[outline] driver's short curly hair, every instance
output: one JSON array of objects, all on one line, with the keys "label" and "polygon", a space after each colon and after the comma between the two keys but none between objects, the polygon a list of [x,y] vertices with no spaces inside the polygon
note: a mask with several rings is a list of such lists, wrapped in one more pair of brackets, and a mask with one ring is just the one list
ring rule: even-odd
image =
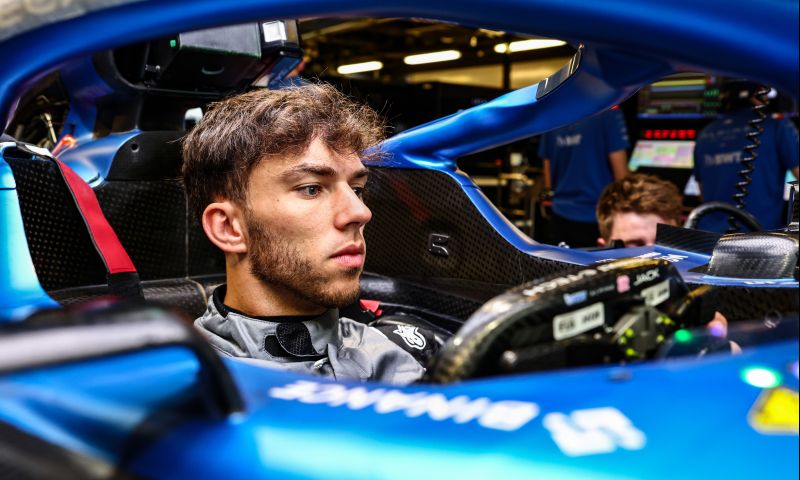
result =
[{"label": "driver's short curly hair", "polygon": [[182,172],[191,215],[199,220],[208,204],[225,198],[246,207],[248,180],[253,169],[262,161],[277,157],[302,155],[317,137],[330,149],[338,154],[357,154],[364,160],[373,160],[381,155],[377,146],[384,137],[385,126],[376,112],[368,106],[354,101],[329,84],[310,83],[277,90],[259,89],[211,104],[201,120],[183,139],[183,159]]},{"label": "driver's short curly hair", "polygon": [[651,175],[633,173],[608,185],[602,193],[597,203],[596,212],[601,237],[608,240],[612,231],[615,213],[656,214],[666,221],[676,225],[680,224],[682,213],[682,197],[677,188],[674,184]]}]

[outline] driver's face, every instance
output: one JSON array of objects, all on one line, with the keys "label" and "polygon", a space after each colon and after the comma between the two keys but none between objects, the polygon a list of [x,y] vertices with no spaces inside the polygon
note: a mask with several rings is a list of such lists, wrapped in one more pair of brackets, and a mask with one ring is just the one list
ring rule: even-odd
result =
[{"label": "driver's face", "polygon": [[651,245],[655,244],[657,227],[657,223],[674,224],[674,222],[669,221],[656,214],[641,214],[630,212],[614,214],[610,236],[610,240],[618,239],[623,241],[625,247],[633,247]]},{"label": "driver's face", "polygon": [[248,209],[245,220],[251,273],[263,282],[281,290],[300,306],[341,307],[356,301],[359,294],[359,277],[364,265],[365,253],[363,227],[371,218],[371,212],[363,203],[361,195],[367,179],[367,171],[356,154],[342,156],[331,151],[320,141],[315,139],[304,154],[297,158],[267,159],[254,169],[248,183]]}]

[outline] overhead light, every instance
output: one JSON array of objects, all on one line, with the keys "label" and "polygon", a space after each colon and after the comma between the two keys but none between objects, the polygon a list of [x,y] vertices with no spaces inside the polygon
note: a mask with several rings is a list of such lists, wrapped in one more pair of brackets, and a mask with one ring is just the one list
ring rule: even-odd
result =
[{"label": "overhead light", "polygon": [[411,55],[404,57],[404,63],[410,65],[416,65],[423,64],[446,61],[456,60],[461,57],[461,52],[457,50],[444,50],[446,51],[441,51],[422,54]]},{"label": "overhead light", "polygon": [[371,71],[379,70],[383,68],[383,63],[379,61],[370,61],[361,63],[342,65],[337,68],[337,73],[343,75],[359,73]]},{"label": "overhead light", "polygon": [[501,54],[509,51],[512,53],[530,50],[555,47],[565,45],[565,41],[550,39],[528,39],[530,40],[517,41],[506,43],[495,44],[494,51]]}]

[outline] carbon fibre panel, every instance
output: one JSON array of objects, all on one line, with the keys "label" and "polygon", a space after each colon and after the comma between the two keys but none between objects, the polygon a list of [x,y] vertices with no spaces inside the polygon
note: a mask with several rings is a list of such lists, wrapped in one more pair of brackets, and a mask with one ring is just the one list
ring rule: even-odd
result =
[{"label": "carbon fibre panel", "polygon": [[184,220],[186,214],[185,197],[179,180],[162,180],[158,181],[118,181],[108,182],[94,190],[105,215],[134,263],[142,280],[181,277],[185,276],[186,268],[186,224]]},{"label": "carbon fibre panel", "polygon": [[53,290],[72,286],[102,284],[106,283],[105,268],[93,246],[91,239],[66,186],[60,178],[53,163],[46,160],[6,156],[6,160],[14,173],[25,232],[31,255],[40,283],[45,290]]},{"label": "carbon fibre panel", "polygon": [[[198,283],[190,280],[180,279],[167,279],[163,280],[142,281],[142,288],[146,300],[177,308],[193,319],[202,315],[206,307],[207,298],[202,286]],[[107,285],[101,284],[62,289],[48,292],[52,298],[65,306],[78,304],[108,295]]]},{"label": "carbon fibre panel", "polygon": [[[456,181],[444,173],[431,170],[373,168],[364,200],[373,212],[372,221],[364,228],[368,249],[366,271],[387,276],[408,276],[422,278],[448,278],[470,280],[493,284],[514,285],[555,273],[572,270],[577,267],[550,260],[533,257],[516,249],[498,234],[468,198]],[[447,236],[447,256],[438,255],[428,251],[432,235]]]},{"label": "carbon fibre panel", "polygon": [[797,289],[782,288],[778,289],[768,288],[733,287],[723,287],[716,290],[718,310],[731,322],[754,320],[763,320],[786,313],[800,311],[800,297],[798,297]]}]

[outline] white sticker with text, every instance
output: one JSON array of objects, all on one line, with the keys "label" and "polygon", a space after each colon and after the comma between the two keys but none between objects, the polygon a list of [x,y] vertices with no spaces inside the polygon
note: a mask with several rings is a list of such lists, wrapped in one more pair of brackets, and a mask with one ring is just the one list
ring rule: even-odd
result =
[{"label": "white sticker with text", "polygon": [[540,413],[537,403],[509,400],[491,400],[485,397],[473,399],[463,395],[449,398],[440,393],[420,392],[405,392],[400,390],[383,388],[371,389],[361,386],[349,387],[344,385],[313,382],[300,380],[284,386],[270,388],[269,393],[272,398],[309,404],[324,404],[331,407],[344,407],[351,410],[371,409],[378,414],[386,414],[401,412],[408,418],[426,417],[435,421],[444,421],[449,420],[461,425],[472,421],[485,428],[504,431],[514,431],[527,424]]},{"label": "white sticker with text", "polygon": [[603,303],[599,302],[571,312],[559,315],[553,316],[553,335],[555,340],[559,340],[571,337],[600,326],[604,324],[604,308]]},{"label": "white sticker with text", "polygon": [[672,263],[677,263],[688,258],[689,257],[685,255],[673,254],[662,254],[658,252],[651,252],[649,253],[643,254],[636,257],[637,258],[650,258],[661,259],[666,260]]},{"label": "white sticker with text", "polygon": [[659,304],[666,300],[670,297],[670,289],[669,280],[665,280],[642,290],[641,295],[644,299],[647,306],[654,306]]}]

